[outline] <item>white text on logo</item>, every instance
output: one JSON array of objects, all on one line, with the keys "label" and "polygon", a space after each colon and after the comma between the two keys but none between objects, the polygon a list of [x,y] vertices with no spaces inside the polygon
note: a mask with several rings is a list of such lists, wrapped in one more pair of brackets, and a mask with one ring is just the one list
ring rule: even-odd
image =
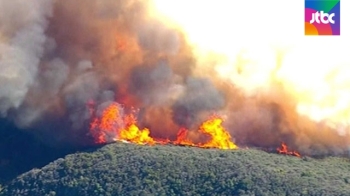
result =
[{"label": "white text on logo", "polygon": [[322,23],[322,24],[326,24],[330,23],[333,24],[336,22],[333,19],[333,18],[335,14],[333,12],[332,14],[324,13],[322,10],[319,14],[318,10],[317,12],[312,14],[312,19],[310,21],[311,25],[312,24],[315,22],[319,24]]}]

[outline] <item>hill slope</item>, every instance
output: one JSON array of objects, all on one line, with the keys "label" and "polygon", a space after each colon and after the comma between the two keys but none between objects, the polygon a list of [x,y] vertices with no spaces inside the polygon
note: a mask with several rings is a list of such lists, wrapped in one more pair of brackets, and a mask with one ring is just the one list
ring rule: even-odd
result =
[{"label": "hill slope", "polygon": [[0,184],[3,184],[9,181],[19,175],[30,170],[35,167],[42,167],[55,160],[60,157],[73,152],[74,148],[56,148],[48,146],[43,143],[35,137],[30,132],[22,131],[14,126],[11,122],[4,120],[0,118]]},{"label": "hill slope", "polygon": [[72,154],[57,160],[40,169],[34,169],[16,178],[4,188],[2,195],[156,195],[266,195],[350,195],[350,161],[342,158],[328,158],[320,160],[308,158],[300,158],[267,153],[262,151],[251,149],[244,149],[228,151],[212,149],[203,149],[175,146],[142,146],[130,144],[114,143],[92,151]]}]

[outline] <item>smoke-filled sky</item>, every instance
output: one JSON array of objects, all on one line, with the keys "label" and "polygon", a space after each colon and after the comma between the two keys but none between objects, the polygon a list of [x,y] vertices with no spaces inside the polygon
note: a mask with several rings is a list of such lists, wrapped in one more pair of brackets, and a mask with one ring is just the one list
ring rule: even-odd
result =
[{"label": "smoke-filled sky", "polygon": [[241,146],[274,147],[284,141],[305,154],[347,153],[350,146],[350,58],[347,54],[350,48],[349,13],[345,10],[350,7],[347,1],[341,1],[341,37],[304,37],[304,1],[259,1],[213,1],[127,0],[74,0],[26,0],[0,1],[0,116],[15,123],[17,127],[35,135],[47,143],[54,145],[86,145],[93,141],[89,131],[93,107],[99,115],[111,102],[117,102],[125,111],[137,109],[139,126],[150,128],[153,137],[174,138],[180,128],[194,129],[209,116],[215,113],[225,117],[224,125],[234,138],[236,143]]}]

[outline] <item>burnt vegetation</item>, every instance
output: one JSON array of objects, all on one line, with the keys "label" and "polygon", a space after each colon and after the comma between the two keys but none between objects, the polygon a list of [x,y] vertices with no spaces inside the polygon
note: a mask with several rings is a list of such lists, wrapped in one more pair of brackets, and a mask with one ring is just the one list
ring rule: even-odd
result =
[{"label": "burnt vegetation", "polygon": [[114,143],[103,147],[83,151],[60,158],[41,168],[35,168],[19,176],[2,186],[2,195],[113,195],[254,195],[350,195],[350,185],[350,162],[347,158],[333,157],[318,159],[307,157],[300,158],[291,156],[274,154],[254,149],[223,150],[211,149],[203,149],[170,145],[160,146],[147,146],[119,143]]}]

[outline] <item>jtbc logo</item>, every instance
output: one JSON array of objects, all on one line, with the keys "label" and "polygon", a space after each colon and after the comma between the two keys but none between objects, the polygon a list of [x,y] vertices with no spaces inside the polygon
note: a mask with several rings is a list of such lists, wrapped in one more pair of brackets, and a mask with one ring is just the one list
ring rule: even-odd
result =
[{"label": "jtbc logo", "polygon": [[321,23],[323,24],[327,24],[329,23],[333,24],[336,22],[333,19],[333,18],[335,14],[333,12],[332,14],[324,13],[322,10],[319,14],[318,10],[317,12],[312,14],[312,19],[310,21],[311,25],[312,24],[315,22],[319,24]]}]

